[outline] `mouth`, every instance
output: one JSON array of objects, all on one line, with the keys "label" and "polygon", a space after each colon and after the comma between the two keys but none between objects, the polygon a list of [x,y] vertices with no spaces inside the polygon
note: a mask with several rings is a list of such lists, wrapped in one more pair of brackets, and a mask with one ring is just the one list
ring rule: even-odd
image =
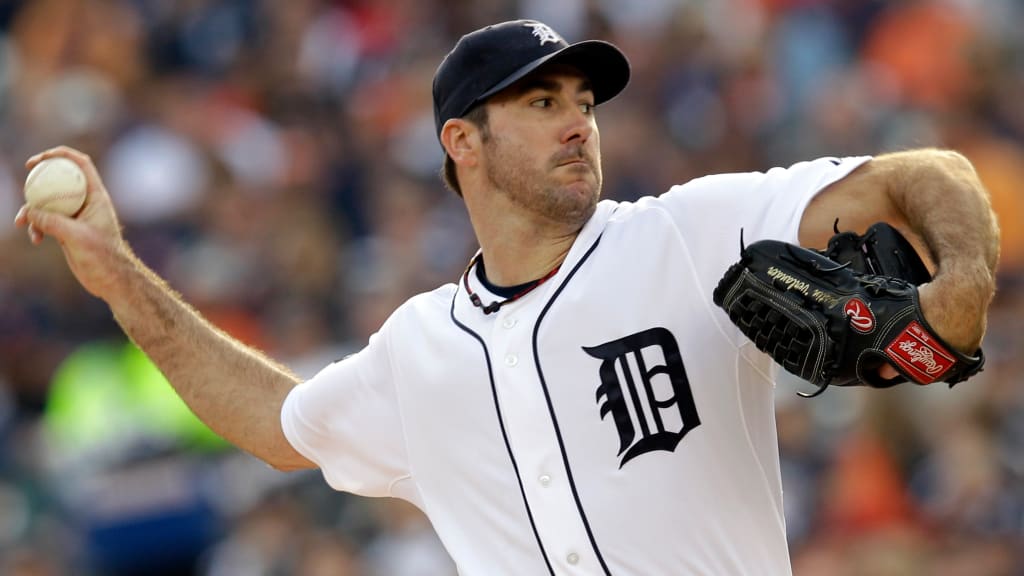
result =
[{"label": "mouth", "polygon": [[590,163],[586,159],[580,158],[573,158],[575,159],[570,159],[557,164],[558,167],[574,167],[578,166],[585,167],[590,167]]},{"label": "mouth", "polygon": [[561,148],[551,159],[551,165],[553,165],[555,170],[562,168],[566,169],[567,174],[574,178],[587,177],[592,174],[596,175],[599,170],[599,162],[592,158],[590,152],[581,143],[572,143]]}]

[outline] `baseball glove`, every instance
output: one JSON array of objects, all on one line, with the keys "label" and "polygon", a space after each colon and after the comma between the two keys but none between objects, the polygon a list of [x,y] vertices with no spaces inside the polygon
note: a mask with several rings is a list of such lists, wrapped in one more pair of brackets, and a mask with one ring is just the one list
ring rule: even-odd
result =
[{"label": "baseball glove", "polygon": [[[845,386],[864,385],[883,388],[910,380],[922,385],[944,380],[951,385],[967,379],[981,370],[985,358],[979,348],[973,357],[962,354],[940,338],[923,318],[916,285],[906,279],[855,270],[851,262],[839,263],[821,253],[777,240],[763,240],[741,247],[741,259],[728,269],[713,293],[713,299],[758,349],[768,354],[787,371],[818,386],[815,397],[831,385]],[[890,363],[902,376],[889,380],[878,377],[877,370],[884,361]],[[865,244],[858,238],[852,245]],[[868,266],[869,259],[857,265]]]},{"label": "baseball glove", "polygon": [[857,272],[900,278],[918,286],[931,280],[930,273],[912,245],[899,231],[887,223],[879,222],[868,228],[863,236],[850,231],[839,232],[837,219],[834,225],[835,234],[830,240],[827,247],[822,253],[830,259],[839,263],[848,264]]}]

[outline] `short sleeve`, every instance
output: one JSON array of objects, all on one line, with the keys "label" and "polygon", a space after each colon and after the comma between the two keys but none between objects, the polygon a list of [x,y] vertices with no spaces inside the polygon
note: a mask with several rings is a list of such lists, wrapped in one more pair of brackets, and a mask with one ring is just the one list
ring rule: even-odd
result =
[{"label": "short sleeve", "polygon": [[741,230],[745,244],[769,238],[797,244],[799,227],[804,210],[816,194],[832,183],[841,179],[870,158],[866,157],[835,158],[827,157],[795,164],[787,168],[774,168],[766,172],[756,172],[714,175],[696,179],[671,189],[655,200],[669,211],[691,248],[698,274],[713,286],[731,263],[739,258]]},{"label": "short sleeve", "polygon": [[390,496],[390,490],[396,481],[409,476],[407,452],[398,399],[390,363],[386,332],[387,322],[380,333],[373,335],[364,349],[325,368],[312,378],[294,388],[284,402],[281,415],[282,428],[287,439],[298,452],[318,465],[329,485],[336,489],[366,496]]}]

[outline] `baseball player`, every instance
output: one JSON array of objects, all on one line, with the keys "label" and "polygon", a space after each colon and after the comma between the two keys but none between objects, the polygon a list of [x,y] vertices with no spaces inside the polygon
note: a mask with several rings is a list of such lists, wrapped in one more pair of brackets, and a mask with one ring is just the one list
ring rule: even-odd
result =
[{"label": "baseball player", "polygon": [[[952,151],[916,150],[869,158],[823,158],[765,172],[707,176],[633,203],[601,201],[600,135],[594,109],[626,87],[631,69],[620,49],[601,40],[567,44],[554,30],[537,21],[511,21],[483,28],[461,38],[437,69],[432,88],[437,135],[445,151],[445,182],[463,198],[481,248],[459,279],[401,304],[363,349],[302,383],[285,369],[213,328],[138,260],[122,239],[112,204],[90,159],[70,148],[50,149],[27,162],[62,155],[80,164],[89,176],[89,195],[84,210],[73,219],[25,208],[17,218],[37,244],[47,234],[63,243],[69,264],[86,289],[107,301],[125,332],[147,352],[194,411],[219,434],[280,470],[318,467],[331,487],[356,494],[404,498],[424,510],[463,575],[535,574],[656,575],[790,574],[773,408],[773,361],[750,344],[711,299],[717,283],[739,252],[741,229],[747,243],[768,238],[820,249],[830,240],[836,218],[853,231],[884,220],[906,231],[938,267],[933,280],[920,288],[920,305],[935,331],[964,354],[978,350],[994,285],[998,232],[986,195],[968,161]],[[897,375],[888,364],[881,376]]]}]

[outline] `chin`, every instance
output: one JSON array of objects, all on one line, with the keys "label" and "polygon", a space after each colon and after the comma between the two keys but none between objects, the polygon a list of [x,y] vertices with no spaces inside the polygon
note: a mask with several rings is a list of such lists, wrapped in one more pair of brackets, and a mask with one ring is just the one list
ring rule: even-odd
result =
[{"label": "chin", "polygon": [[580,229],[589,220],[596,210],[596,198],[595,201],[581,208],[573,221]]},{"label": "chin", "polygon": [[596,209],[599,193],[598,189],[591,185],[568,187],[562,190],[545,212],[548,217],[560,222],[576,226],[582,226],[592,215]]},{"label": "chin", "polygon": [[585,198],[592,198],[595,202],[600,194],[600,182],[596,180],[593,176],[588,175],[588,177],[577,179],[566,184],[562,187],[564,192]]}]

